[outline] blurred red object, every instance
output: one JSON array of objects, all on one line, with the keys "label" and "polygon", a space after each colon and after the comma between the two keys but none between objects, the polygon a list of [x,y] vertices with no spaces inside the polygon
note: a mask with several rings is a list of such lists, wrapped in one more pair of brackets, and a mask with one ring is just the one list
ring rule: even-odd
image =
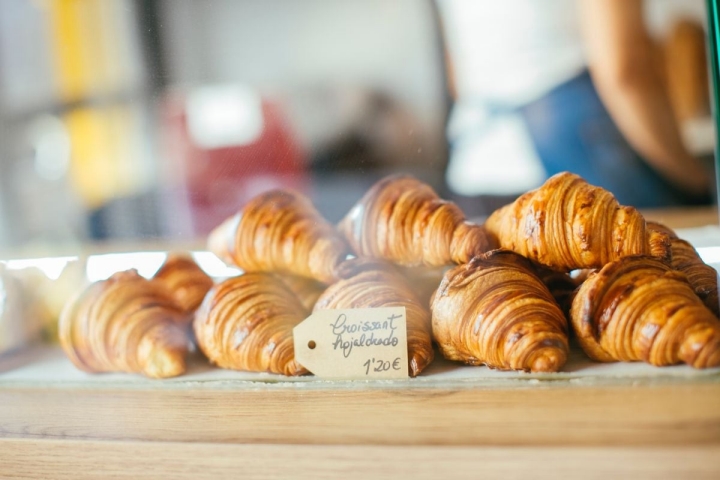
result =
[{"label": "blurred red object", "polygon": [[304,190],[307,184],[306,157],[294,136],[279,106],[244,87],[208,87],[185,93],[175,92],[167,95],[162,105],[163,150],[167,163],[168,175],[179,189],[173,205],[167,207],[189,209],[189,233],[196,236],[206,234],[257,194],[275,188],[292,188]]}]

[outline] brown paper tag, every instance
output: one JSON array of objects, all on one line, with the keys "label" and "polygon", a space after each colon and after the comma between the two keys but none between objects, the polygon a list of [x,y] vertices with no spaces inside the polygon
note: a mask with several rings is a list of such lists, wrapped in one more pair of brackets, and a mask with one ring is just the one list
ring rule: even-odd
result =
[{"label": "brown paper tag", "polygon": [[408,357],[405,307],[389,307],[381,308],[320,310],[316,312],[293,329],[295,355],[297,362],[319,377],[338,379],[396,379],[408,377]]}]

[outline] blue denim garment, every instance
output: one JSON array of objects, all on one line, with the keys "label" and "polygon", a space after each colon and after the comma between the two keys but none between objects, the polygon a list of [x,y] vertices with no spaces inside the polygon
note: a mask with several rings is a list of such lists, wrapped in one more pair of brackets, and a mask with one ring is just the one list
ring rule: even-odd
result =
[{"label": "blue denim garment", "polygon": [[571,171],[584,177],[589,183],[600,186],[612,192],[621,204],[644,208],[705,204],[712,201],[710,196],[694,197],[679,191],[657,174],[627,142],[603,105],[587,71],[553,90],[541,98],[519,109],[526,123],[540,158],[549,176],[562,171]]}]

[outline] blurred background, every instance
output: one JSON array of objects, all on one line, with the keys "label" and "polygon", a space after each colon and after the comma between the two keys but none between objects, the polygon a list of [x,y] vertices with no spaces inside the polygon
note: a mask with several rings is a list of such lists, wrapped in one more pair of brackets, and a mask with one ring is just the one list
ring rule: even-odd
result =
[{"label": "blurred background", "polygon": [[308,193],[328,220],[337,221],[375,180],[391,172],[408,172],[432,184],[440,194],[458,202],[469,216],[482,217],[560,170],[572,170],[613,191],[621,202],[641,207],[664,207],[713,203],[712,157],[715,143],[711,118],[705,39],[706,20],[703,0],[502,1],[422,0],[4,0],[0,2],[0,251],[53,252],[55,247],[90,242],[160,239],[172,242],[198,240],[255,194],[276,187],[293,187]]}]

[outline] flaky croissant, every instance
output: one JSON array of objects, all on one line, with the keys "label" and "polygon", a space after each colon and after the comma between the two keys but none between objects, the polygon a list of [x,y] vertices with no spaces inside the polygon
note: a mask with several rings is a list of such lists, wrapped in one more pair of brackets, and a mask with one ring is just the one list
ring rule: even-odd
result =
[{"label": "flaky croissant", "polygon": [[300,301],[306,311],[311,311],[319,297],[327,286],[315,280],[305,277],[288,274],[277,274],[276,276],[285,284]]},{"label": "flaky croissant", "polygon": [[433,336],[445,358],[473,365],[484,364],[495,369],[539,372],[556,372],[566,363],[568,352],[567,321],[548,290],[535,273],[532,264],[524,258],[510,251],[495,250],[474,258],[469,263],[458,266],[446,273],[431,302]]},{"label": "flaky croissant", "polygon": [[[185,312],[191,313],[195,311],[202,302],[203,298],[213,285],[213,281],[194,261],[190,256],[182,254],[173,254],[168,255],[166,260],[155,275],[154,279],[163,283],[173,294],[177,302]],[[188,316],[190,322],[192,317]]]},{"label": "flaky croissant", "polygon": [[307,197],[296,192],[274,190],[255,197],[235,216],[227,220],[212,232],[208,242],[209,250],[225,261],[240,267],[247,272],[286,272],[315,279],[324,283],[330,283],[336,279],[335,269],[346,257],[350,250],[346,243],[333,227],[317,211]]},{"label": "flaky croissant", "polygon": [[188,339],[182,325],[185,315],[168,290],[158,282],[146,280],[134,270],[113,274],[108,280],[92,284],[77,297],[66,305],[59,320],[59,335],[62,348],[73,363],[79,368],[88,372],[137,372],[153,378],[173,377],[185,371],[185,357],[188,346]]},{"label": "flaky croissant", "polygon": [[686,363],[696,368],[706,368],[720,365],[720,321],[703,305],[682,273],[672,270],[667,264],[649,256],[631,256],[609,263],[582,285],[573,301],[571,312],[572,324],[582,349],[593,359],[604,362],[621,361],[642,361],[658,366]]},{"label": "flaky croissant", "polygon": [[672,268],[685,274],[690,284],[706,306],[717,316],[720,315],[720,307],[718,304],[718,273],[714,268],[704,263],[693,246],[688,242],[679,238],[673,230],[657,222],[648,222],[648,228],[667,233],[670,239],[672,253],[671,264]]},{"label": "flaky croissant", "polygon": [[268,372],[288,375],[300,375],[307,371],[295,361],[293,338],[293,328],[307,317],[308,313],[294,294],[274,275],[265,273],[246,273],[215,285],[206,296],[195,316],[193,326],[199,347],[212,363],[224,368],[247,371]]},{"label": "flaky croissant", "polygon": [[407,333],[409,372],[414,378],[434,359],[434,353],[432,345],[430,318],[428,310],[422,306],[404,279],[392,266],[380,261],[364,259],[352,259],[340,266],[340,275],[344,278],[326,289],[315,304],[314,311],[329,309],[395,307],[398,306],[405,307]]},{"label": "flaky croissant", "polygon": [[495,242],[488,234],[484,227],[467,222],[462,212],[455,204],[440,199],[431,187],[414,178],[406,176],[391,176],[377,182],[340,222],[339,229],[358,255],[385,259],[404,266],[440,266],[454,263],[464,263],[477,254],[491,249]]},{"label": "flaky croissant", "polygon": [[644,218],[635,208],[620,205],[611,193],[601,188],[590,185],[577,175],[564,172],[555,175],[546,181],[544,185],[519,197],[515,202],[499,209],[489,217],[486,226],[497,238],[502,248],[510,249],[536,262],[554,269],[567,271],[584,268],[599,268],[609,262],[625,256],[636,254],[649,254],[665,259],[670,259],[670,244],[667,235],[647,228]]}]

